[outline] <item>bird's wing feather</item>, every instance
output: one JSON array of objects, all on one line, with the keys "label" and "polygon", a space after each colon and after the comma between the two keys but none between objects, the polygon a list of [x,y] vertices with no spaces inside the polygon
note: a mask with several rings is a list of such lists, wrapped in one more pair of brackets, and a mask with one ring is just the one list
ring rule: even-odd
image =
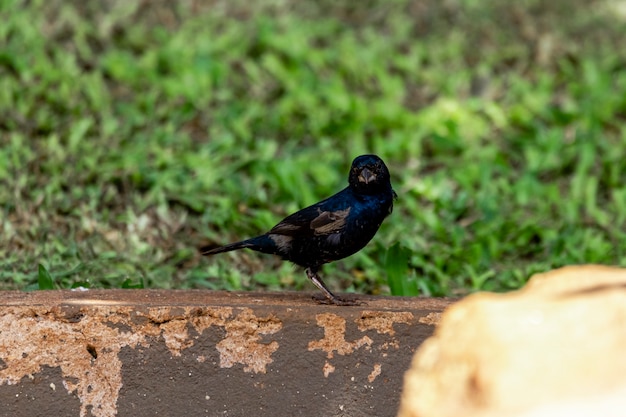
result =
[{"label": "bird's wing feather", "polygon": [[326,235],[334,233],[340,230],[345,226],[346,221],[351,209],[349,206],[346,210],[327,211],[323,211],[314,219],[310,222],[310,228],[314,230],[314,234],[319,235]]},{"label": "bird's wing feather", "polygon": [[342,230],[346,223],[347,218],[350,212],[350,207],[343,210],[327,211],[322,209],[318,206],[312,206],[290,215],[270,230],[269,234],[278,234],[292,236],[328,235]]}]

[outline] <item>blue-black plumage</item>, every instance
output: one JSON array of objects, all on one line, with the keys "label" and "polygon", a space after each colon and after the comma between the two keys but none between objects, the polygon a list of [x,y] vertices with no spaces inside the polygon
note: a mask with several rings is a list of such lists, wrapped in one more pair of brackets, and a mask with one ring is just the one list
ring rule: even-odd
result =
[{"label": "blue-black plumage", "polygon": [[329,290],[317,273],[321,265],[347,257],[362,249],[374,236],[385,218],[392,212],[394,199],[396,195],[391,186],[389,171],[382,159],[375,155],[363,155],[354,159],[350,170],[347,187],[333,196],[288,216],[266,233],[257,237],[215,248],[204,247],[200,249],[203,255],[210,255],[245,248],[265,253],[274,254],[305,268],[307,275],[324,294],[329,301],[338,305],[353,305],[356,301],[340,299]]}]

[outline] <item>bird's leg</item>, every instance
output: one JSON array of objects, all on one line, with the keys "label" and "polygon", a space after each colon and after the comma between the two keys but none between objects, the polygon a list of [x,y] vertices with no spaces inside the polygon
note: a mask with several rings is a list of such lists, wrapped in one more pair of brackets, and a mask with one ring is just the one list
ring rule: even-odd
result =
[{"label": "bird's leg", "polygon": [[327,288],[325,284],[321,278],[317,273],[316,269],[310,267],[305,269],[307,276],[324,294],[328,300],[334,303],[338,298]]},{"label": "bird's leg", "polygon": [[305,269],[308,278],[322,291],[329,302],[336,305],[346,306],[355,305],[361,304],[355,300],[348,300],[342,299],[334,295],[326,286],[322,279],[317,273],[317,268],[309,267]]}]

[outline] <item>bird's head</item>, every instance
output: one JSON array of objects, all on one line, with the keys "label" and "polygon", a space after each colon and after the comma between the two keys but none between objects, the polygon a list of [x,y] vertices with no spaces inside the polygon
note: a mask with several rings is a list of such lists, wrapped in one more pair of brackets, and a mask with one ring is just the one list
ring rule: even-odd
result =
[{"label": "bird's head", "polygon": [[391,189],[390,176],[388,169],[382,159],[375,155],[362,155],[354,159],[350,170],[349,179],[350,187],[356,191],[363,194],[374,194],[386,190]]}]

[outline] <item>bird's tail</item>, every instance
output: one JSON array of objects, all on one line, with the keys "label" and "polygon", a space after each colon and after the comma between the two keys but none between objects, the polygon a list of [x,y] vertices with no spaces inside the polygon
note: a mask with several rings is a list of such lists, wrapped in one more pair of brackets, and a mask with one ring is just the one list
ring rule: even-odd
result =
[{"label": "bird's tail", "polygon": [[252,239],[248,239],[243,241],[237,242],[222,246],[217,248],[209,246],[205,246],[199,249],[200,253],[205,256],[209,256],[220,253],[236,250],[244,248],[252,248],[256,245],[252,241]]}]

